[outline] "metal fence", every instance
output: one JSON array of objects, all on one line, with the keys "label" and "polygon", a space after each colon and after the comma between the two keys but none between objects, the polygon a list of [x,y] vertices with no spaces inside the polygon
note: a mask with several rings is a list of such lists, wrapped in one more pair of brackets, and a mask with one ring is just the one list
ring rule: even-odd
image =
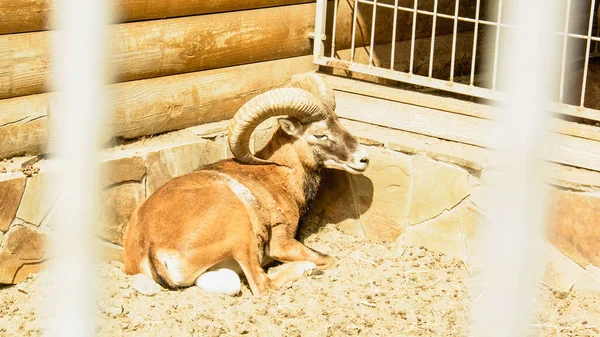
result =
[{"label": "metal fence", "polygon": [[[471,312],[472,323],[469,336],[526,336],[531,318],[527,313],[528,301],[536,295],[536,283],[540,280],[544,264],[541,254],[544,222],[544,174],[539,165],[540,150],[549,138],[544,127],[548,118],[548,107],[566,114],[594,117],[598,121],[600,111],[585,107],[586,79],[585,75],[580,86],[578,105],[567,105],[568,46],[569,38],[585,41],[583,63],[583,74],[587,75],[592,44],[597,38],[592,36],[593,14],[589,18],[586,35],[571,31],[571,1],[566,1],[567,8],[561,8],[553,1],[536,0],[520,1],[498,0],[494,20],[481,19],[483,1],[476,0],[474,17],[460,16],[460,6],[468,1],[455,0],[453,15],[438,12],[438,0],[433,0],[433,11],[419,9],[419,0],[414,0],[413,7],[398,6],[399,0],[387,0],[394,5],[380,1],[354,0],[352,22],[343,26],[352,30],[344,38],[351,35],[349,55],[342,57],[336,52],[338,11],[341,1],[335,0],[333,4],[333,15],[327,16],[328,1],[319,0],[317,7],[314,59],[317,64],[349,71],[486,99],[504,101],[500,122],[488,132],[499,145],[498,151],[491,155],[490,162],[497,174],[497,180],[486,187],[491,198],[491,214],[488,225],[479,232],[483,262],[483,289],[479,289],[481,295]],[[393,8],[390,64],[387,68],[375,65],[374,58],[378,12],[382,8]],[[446,31],[452,31],[449,77],[441,79],[433,70],[436,40],[441,39],[436,33],[436,23],[439,18],[452,19],[451,30],[446,24]],[[461,21],[473,24],[473,49],[470,68],[465,83],[459,83],[456,72],[457,38]],[[398,71],[393,60],[397,47],[396,34],[407,32],[398,31],[398,14],[402,11],[412,13],[410,49],[407,71]],[[417,31],[423,36],[423,29],[419,29],[417,16],[422,14],[431,18],[430,41],[427,72],[417,73],[415,68]],[[368,63],[356,62],[358,4],[372,5],[370,35],[368,40],[361,36],[361,42],[368,50]],[[491,42],[486,45],[492,48],[484,57],[490,71],[488,84],[478,84],[477,54],[479,31],[483,25],[494,27]],[[548,97],[557,97],[555,102],[546,104]],[[541,8],[545,9],[543,15],[532,14]],[[592,1],[588,14],[594,13],[595,6]],[[563,24],[563,32],[556,32],[556,26]],[[445,1],[446,8],[452,5],[452,1]],[[403,21],[406,28],[408,20],[405,14]],[[328,27],[327,17],[333,20]],[[557,67],[557,72],[547,71]],[[509,1],[511,8],[504,8]],[[562,48],[562,53],[553,52]],[[326,28],[330,30],[326,39]]]},{"label": "metal fence", "polygon": [[[499,85],[499,65],[502,59],[503,49],[503,37],[514,31],[515,25],[506,18],[507,0],[484,1],[480,0],[455,0],[453,14],[438,12],[438,3],[443,0],[433,0],[433,10],[419,8],[424,1],[414,0],[412,7],[399,5],[399,0],[346,0],[353,8],[353,16],[351,28],[351,43],[349,61],[339,57],[336,47],[336,35],[340,34],[338,23],[338,9],[343,0],[334,0],[333,13],[328,13],[328,0],[317,0],[317,17],[315,25],[315,35],[314,62],[319,65],[378,77],[401,82],[489,100],[506,101],[506,92]],[[554,112],[600,121],[600,104],[586,100],[588,85],[588,73],[590,69],[590,55],[597,51],[600,38],[594,28],[597,6],[595,1],[586,2],[562,0],[561,9],[559,16],[561,22],[555,21],[554,37],[561,40],[560,61],[556,65],[557,85],[547,103],[547,109]],[[441,34],[436,35],[436,25],[440,19],[453,20],[451,61],[449,75],[445,78],[436,78],[433,74],[436,40]],[[392,26],[391,49],[389,67],[376,66],[373,62],[374,49],[376,45],[376,26],[383,23],[377,14],[383,10],[393,10],[393,16],[384,18],[393,21],[386,24]],[[412,17],[411,33],[410,48],[410,58],[407,72],[395,69],[394,62],[397,52],[398,13],[409,13]],[[455,67],[459,24],[471,23],[473,32],[472,55],[470,63],[470,73],[458,78]],[[369,5],[370,23],[370,39],[365,45],[369,55],[369,61],[365,63],[355,60],[357,21],[360,11]],[[487,74],[487,84],[478,83],[478,78],[483,77],[477,68],[479,62],[482,33],[486,29],[490,30],[489,39],[494,41],[486,46],[493,48],[490,67],[492,72]],[[431,29],[429,55],[417,55],[415,48],[419,26],[417,17],[430,18]],[[416,56],[429,58],[429,71],[425,76],[415,73],[414,65]],[[472,16],[460,15],[461,7],[468,5],[476,7]],[[584,64],[574,71],[571,66],[578,62]],[[589,17],[585,20],[578,20],[581,16],[582,12]],[[484,7],[494,14],[485,16]],[[577,27],[576,22],[586,23],[585,27]],[[582,42],[584,46],[577,48]]]},{"label": "metal fence", "polygon": [[[86,2],[66,1],[60,9],[62,26],[61,41],[54,50],[58,72],[58,87],[62,88],[61,104],[56,111],[54,129],[59,138],[56,142],[62,166],[59,188],[69,209],[62,209],[64,220],[53,239],[55,279],[59,286],[52,290],[46,308],[53,318],[48,336],[92,336],[94,329],[94,280],[90,271],[95,252],[90,244],[94,214],[96,189],[95,182],[98,125],[103,112],[104,82],[103,78],[105,42],[104,24],[109,20],[98,14],[104,12],[107,2],[96,0]],[[500,123],[500,132],[494,134],[504,135],[501,154],[505,156],[502,181],[496,194],[499,213],[490,228],[494,229],[486,243],[489,248],[488,266],[504,278],[490,276],[489,300],[483,302],[483,310],[475,311],[487,314],[481,321],[486,324],[482,336],[516,336],[526,318],[518,309],[523,307],[521,301],[530,299],[522,294],[530,291],[530,286],[521,286],[533,266],[541,266],[530,252],[536,248],[529,243],[539,235],[535,230],[541,222],[540,192],[531,185],[540,179],[536,169],[536,150],[543,141],[543,119],[545,115],[541,106],[543,91],[545,60],[536,64],[535,52],[528,44],[536,38],[531,26],[554,18],[543,16],[533,16],[526,27],[520,27],[522,36],[509,50],[517,56],[521,53],[512,71],[494,60],[494,75],[509,70],[508,82],[517,94],[510,97],[505,123]],[[448,80],[413,74],[414,47],[411,51],[411,66],[408,73],[353,62],[335,59],[335,40],[331,39],[332,54],[326,57],[324,43],[315,43],[315,62],[325,65],[346,65],[347,69],[410,83],[486,98],[501,99],[503,93],[495,88],[484,88],[476,86],[474,81],[476,70],[471,69],[470,84],[462,84],[455,82],[453,65]],[[319,0],[315,35],[320,42],[325,33],[327,1]],[[402,10],[433,16],[433,25],[441,13],[418,10],[418,1],[413,8],[400,7],[397,0],[393,6],[395,12]],[[587,35],[575,36],[586,40],[585,73],[588,67],[590,46],[593,40],[590,27]],[[544,7],[544,0],[521,1],[528,10]],[[457,16],[460,4],[457,0],[455,14],[450,16],[456,28],[459,20],[471,20]],[[359,1],[374,6],[372,21],[376,22],[376,8],[385,4],[375,1]],[[565,57],[563,55],[561,78],[564,80]],[[476,14],[475,29],[483,23]],[[501,45],[496,41],[495,54],[497,58]],[[413,23],[413,48],[415,41],[415,19]],[[430,44],[435,45],[435,28]],[[565,30],[563,37],[574,35]],[[370,42],[375,41],[373,27]],[[585,79],[582,86],[583,93],[586,86]],[[500,13],[497,22],[503,22]],[[542,45],[541,51],[549,50]],[[335,11],[340,1],[336,0]]]}]

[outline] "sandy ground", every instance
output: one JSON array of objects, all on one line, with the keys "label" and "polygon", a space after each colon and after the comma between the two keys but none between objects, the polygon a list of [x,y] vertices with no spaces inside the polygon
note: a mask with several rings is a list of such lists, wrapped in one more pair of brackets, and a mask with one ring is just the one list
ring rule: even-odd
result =
[{"label": "sandy ground", "polygon": [[[305,242],[310,246],[338,257],[338,265],[321,275],[309,276],[261,297],[252,296],[247,286],[243,286],[241,295],[234,297],[207,294],[195,287],[176,292],[163,290],[152,296],[144,296],[132,288],[133,279],[123,274],[121,264],[113,262],[100,265],[98,270],[100,278],[98,336],[382,336],[469,336],[468,310],[478,298],[477,292],[470,294],[478,274],[461,261],[417,247],[402,249],[390,244],[377,243],[345,235],[328,224],[313,234],[307,235]],[[578,292],[560,293],[541,286],[541,298],[531,300],[535,322],[530,328],[534,336],[600,336],[600,294]],[[49,280],[47,273],[40,273],[16,286],[0,288],[0,336],[41,336],[45,319],[37,312],[37,306],[44,297],[44,291]]]}]

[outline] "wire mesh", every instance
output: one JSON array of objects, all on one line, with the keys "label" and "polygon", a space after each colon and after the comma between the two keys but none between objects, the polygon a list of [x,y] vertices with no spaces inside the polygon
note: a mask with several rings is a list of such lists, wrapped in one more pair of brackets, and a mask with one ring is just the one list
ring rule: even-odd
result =
[{"label": "wire mesh", "polygon": [[[515,31],[515,24],[503,18],[507,1],[457,0],[453,1],[433,0],[419,0],[409,1],[387,0],[357,0],[342,2],[335,0],[332,15],[323,14],[323,32],[328,19],[333,21],[332,29],[326,33],[331,36],[330,56],[326,58],[324,52],[314,55],[316,64],[400,82],[488,100],[506,101],[506,88],[498,87],[500,63],[505,62],[502,37]],[[598,29],[595,1],[590,1],[585,10],[586,31],[570,27],[582,12],[573,10],[571,0],[563,0],[564,25],[552,33],[562,40],[562,56],[556,65],[556,73],[561,76],[547,103],[547,108],[556,112],[600,121],[600,107],[588,104],[586,100],[586,92],[591,55],[600,43],[600,37],[594,32]],[[347,26],[338,24],[341,5],[351,6],[352,22]],[[444,35],[451,36],[452,41],[448,52],[441,53],[438,41]],[[581,80],[576,86],[572,84],[573,73],[572,68],[583,61]],[[472,47],[465,51],[458,39],[464,39],[466,31],[472,34]],[[350,45],[336,44],[342,36],[350,35]],[[385,37],[377,27],[391,27],[391,34]],[[369,57],[359,61],[357,56],[362,47]],[[573,52],[577,44],[576,40],[586,44],[584,49]],[[339,53],[349,47],[349,59],[343,59]],[[401,54],[410,45],[410,52],[404,61]],[[418,46],[428,39],[429,46],[427,50]],[[445,22],[440,30],[440,20],[452,21],[449,26]],[[380,47],[385,44],[389,45],[384,54]],[[491,60],[488,66],[483,60],[486,55]],[[581,87],[575,92],[570,92],[573,86]],[[442,2],[448,10],[439,10]],[[443,67],[443,76],[439,75],[441,71],[435,67]],[[319,10],[327,11],[326,6],[319,6]],[[391,15],[382,15],[383,11],[390,11]],[[410,37],[398,32],[410,32]],[[326,0],[317,1],[326,4]]]}]

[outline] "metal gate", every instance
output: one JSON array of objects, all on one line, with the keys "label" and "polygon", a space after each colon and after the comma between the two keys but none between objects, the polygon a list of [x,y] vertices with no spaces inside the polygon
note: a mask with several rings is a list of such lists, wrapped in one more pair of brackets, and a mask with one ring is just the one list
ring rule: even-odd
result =
[{"label": "metal gate", "polygon": [[[346,61],[337,55],[336,36],[341,33],[338,23],[340,0],[335,0],[329,10],[334,12],[328,15],[328,0],[317,0],[317,11],[315,29],[314,62],[319,65],[378,77],[401,82],[489,100],[506,101],[506,92],[499,87],[498,67],[502,52],[502,37],[516,27],[503,16],[506,11],[506,1],[455,0],[453,13],[443,13],[438,10],[438,5],[442,0],[433,0],[432,10],[420,8],[420,3],[432,1],[414,0],[411,7],[399,5],[399,0],[346,0],[347,4],[353,6],[351,32],[345,32],[351,36],[350,56]],[[592,65],[595,74],[596,64],[590,64],[590,57],[598,48],[598,31],[594,36],[597,7],[595,1],[585,2],[564,0],[564,13],[563,22],[558,23],[561,29],[554,32],[555,38],[560,39],[560,61],[555,66],[558,85],[548,102],[547,110],[573,116],[600,121],[600,104],[595,104],[594,97],[585,98],[588,93],[588,74]],[[440,35],[436,35],[436,25],[440,19],[453,20],[452,45],[449,76],[445,78],[436,78],[432,73],[435,52],[436,40]],[[473,25],[472,57],[470,63],[470,73],[458,80],[455,67],[458,29],[459,24],[469,23]],[[397,50],[398,13],[412,15],[410,45],[410,59],[407,71],[400,71],[393,66]],[[490,63],[491,72],[488,86],[477,84],[478,44],[482,29],[494,30],[490,37],[493,58]],[[376,66],[373,62],[374,49],[376,46],[376,26],[384,23],[383,20],[391,20],[387,25],[392,28],[390,63],[389,67]],[[364,43],[364,47],[369,49],[369,62],[359,62],[355,60],[357,21],[360,9],[369,6],[370,22],[370,39]],[[418,55],[415,51],[417,33],[420,29],[417,17],[430,19],[431,29],[429,55]],[[429,58],[429,70],[427,75],[417,74],[414,70],[415,56]],[[462,7],[468,5],[476,8],[473,15],[460,15]],[[484,18],[482,7],[494,7],[495,14]],[[378,19],[378,12],[393,10],[393,15]],[[577,62],[583,65],[576,70],[578,75],[574,75],[569,66]],[[582,12],[587,15],[578,30],[574,23],[582,17]],[[567,52],[578,44],[581,46],[576,53]],[[571,87],[573,91],[568,98],[567,92]],[[401,1],[406,4],[411,1]]]}]

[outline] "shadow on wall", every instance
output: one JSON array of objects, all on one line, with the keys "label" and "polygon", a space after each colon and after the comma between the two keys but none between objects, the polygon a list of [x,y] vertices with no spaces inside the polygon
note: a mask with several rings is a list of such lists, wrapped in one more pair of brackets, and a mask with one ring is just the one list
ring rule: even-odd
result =
[{"label": "shadow on wall", "polygon": [[360,217],[370,208],[373,201],[374,189],[373,181],[364,175],[354,175],[341,170],[325,169],[322,175],[322,180],[320,188],[314,201],[310,209],[301,221],[299,235],[300,239],[316,232],[326,223],[333,223],[342,226],[349,221],[360,221]]},{"label": "shadow on wall", "polygon": [[[600,109],[600,57],[591,57],[589,60],[585,94],[585,99],[584,106],[587,108],[596,109]],[[584,61],[581,60],[571,65],[571,69],[566,76],[565,83],[565,103],[580,106],[581,92],[583,79]]]}]

